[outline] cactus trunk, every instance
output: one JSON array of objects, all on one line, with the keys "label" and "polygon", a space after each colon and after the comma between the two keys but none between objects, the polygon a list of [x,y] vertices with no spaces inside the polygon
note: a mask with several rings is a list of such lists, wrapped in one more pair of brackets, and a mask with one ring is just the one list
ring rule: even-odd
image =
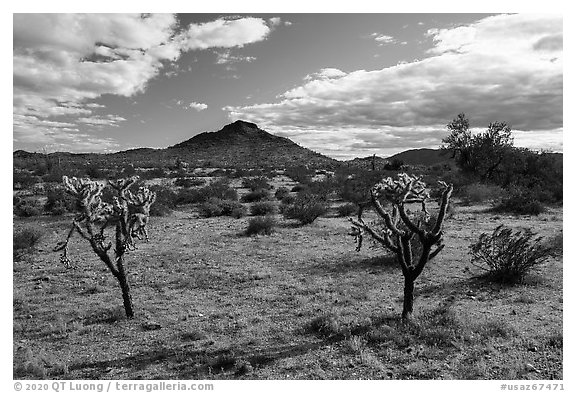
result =
[{"label": "cactus trunk", "polygon": [[404,284],[404,297],[403,304],[402,319],[407,320],[411,318],[413,310],[414,296],[414,280],[409,277],[405,277]]}]

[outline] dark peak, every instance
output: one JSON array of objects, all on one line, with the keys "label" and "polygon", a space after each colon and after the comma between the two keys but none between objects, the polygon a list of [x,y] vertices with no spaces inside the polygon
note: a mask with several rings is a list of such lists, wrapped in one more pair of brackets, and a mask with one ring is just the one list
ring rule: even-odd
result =
[{"label": "dark peak", "polygon": [[221,131],[228,132],[236,132],[234,133],[243,132],[248,132],[256,130],[260,130],[256,124],[240,120],[238,120],[234,122],[223,127]]}]

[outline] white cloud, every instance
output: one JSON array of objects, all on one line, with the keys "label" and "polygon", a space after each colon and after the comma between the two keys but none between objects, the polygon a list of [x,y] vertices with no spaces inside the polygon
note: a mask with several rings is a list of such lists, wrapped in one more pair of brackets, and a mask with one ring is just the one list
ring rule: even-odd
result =
[{"label": "white cloud", "polygon": [[275,27],[281,24],[281,22],[282,22],[280,17],[274,17],[269,19],[269,22],[271,26]]},{"label": "white cloud", "polygon": [[191,102],[188,106],[190,108],[195,110],[199,112],[208,108],[208,105],[204,103]]},{"label": "white cloud", "polygon": [[398,42],[397,41],[394,37],[387,35],[375,33],[371,35],[374,36],[374,40],[380,45],[391,44]]},{"label": "white cloud", "polygon": [[102,116],[84,117],[76,119],[77,122],[93,126],[101,126],[114,127],[118,127],[120,122],[126,121],[126,119],[122,117],[113,115],[108,115],[100,117]]},{"label": "white cloud", "polygon": [[182,46],[185,50],[215,48],[222,48],[243,47],[244,45],[260,41],[266,38],[270,31],[270,29],[264,20],[260,18],[247,17],[239,19],[221,19],[201,24],[193,24],[188,27],[187,31],[183,36],[184,41]]},{"label": "white cloud", "polygon": [[[435,46],[429,51],[430,57],[374,71],[358,70],[336,78],[322,78],[322,71],[306,78],[305,83],[282,94],[278,102],[226,108],[231,119],[245,119],[277,132],[307,131],[307,135],[298,137],[311,143],[310,147],[318,151],[325,151],[326,141],[346,132],[347,137],[342,142],[345,149],[355,150],[363,146],[389,154],[398,149],[408,140],[412,147],[437,147],[445,133],[445,125],[460,112],[466,113],[475,127],[487,127],[491,121],[505,121],[514,129],[524,132],[518,142],[526,145],[536,143],[543,131],[563,129],[562,100],[563,81],[562,58],[562,17],[529,15],[500,15],[482,19],[475,23],[450,29],[427,31]],[[553,132],[556,146],[561,148],[561,133]]]},{"label": "white cloud", "polygon": [[257,59],[255,58],[257,57],[249,56],[245,56],[233,55],[230,50],[226,50],[221,52],[215,52],[217,53],[217,57],[216,64],[229,64],[243,62],[251,62]]},{"label": "white cloud", "polygon": [[[130,97],[145,90],[149,81],[158,75],[165,64],[177,60],[184,51],[212,48],[226,48],[239,47],[265,39],[270,30],[263,19],[253,18],[220,19],[202,24],[191,24],[178,34],[178,19],[172,14],[13,14],[13,111],[15,115],[29,116],[25,123],[14,125],[14,133],[20,135],[27,132],[37,135],[39,130],[48,130],[43,123],[46,119],[57,121],[59,116],[67,116],[67,122],[75,122],[79,125],[116,124],[111,118],[91,117],[92,111],[104,106],[88,102],[106,94]],[[55,141],[55,133],[46,131],[43,139]],[[75,120],[69,116],[83,116]]]},{"label": "white cloud", "polygon": [[329,79],[335,79],[340,78],[346,75],[346,73],[336,68],[324,68],[315,73],[307,75],[304,79],[308,81],[316,79],[324,80]]}]

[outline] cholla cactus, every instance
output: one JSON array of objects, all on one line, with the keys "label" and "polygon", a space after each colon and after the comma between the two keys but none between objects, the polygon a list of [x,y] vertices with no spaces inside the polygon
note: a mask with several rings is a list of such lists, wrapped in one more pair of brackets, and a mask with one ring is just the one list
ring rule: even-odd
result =
[{"label": "cholla cactus", "polygon": [[[155,200],[155,194],[146,188],[140,188],[136,194],[132,194],[128,189],[138,180],[137,176],[126,179],[112,180],[108,182],[117,194],[113,199],[112,204],[104,203],[101,196],[105,185],[91,180],[64,176],[63,181],[65,190],[77,200],[79,212],[74,219],[66,240],[58,243],[53,250],[62,252],[60,259],[68,269],[74,267],[68,255],[68,244],[75,231],[89,242],[94,252],[106,265],[118,281],[122,290],[124,305],[127,317],[131,318],[134,314],[128,281],[124,266],[124,256],[127,251],[135,249],[133,236],[136,222],[144,223],[138,227],[139,231],[145,233],[147,240],[148,236],[145,227],[149,217],[150,207]],[[106,229],[113,225],[115,229],[115,238],[113,256],[110,252],[113,246],[113,242],[107,240]]]},{"label": "cholla cactus", "polygon": [[[400,173],[397,179],[387,178],[374,186],[370,191],[371,203],[384,222],[383,226],[367,223],[362,219],[363,207],[359,211],[357,219],[351,219],[352,227],[350,234],[355,237],[358,252],[361,248],[363,237],[367,232],[373,239],[395,254],[405,279],[404,293],[403,318],[410,318],[413,310],[413,302],[414,282],[423,270],[427,262],[436,256],[445,247],[442,243],[442,227],[451,194],[454,187],[443,182],[439,182],[443,189],[439,210],[435,222],[431,222],[431,218],[426,205],[430,198],[430,191],[420,177]],[[421,204],[422,215],[418,221],[414,223],[415,216],[408,213],[406,209],[406,204]],[[420,244],[419,255],[413,255],[412,241],[416,236]],[[391,212],[386,211],[381,202],[382,198],[391,203]]]}]

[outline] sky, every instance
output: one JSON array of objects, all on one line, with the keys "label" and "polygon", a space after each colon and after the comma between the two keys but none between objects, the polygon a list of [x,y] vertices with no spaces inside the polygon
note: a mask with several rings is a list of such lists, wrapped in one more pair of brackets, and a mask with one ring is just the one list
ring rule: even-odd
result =
[{"label": "sky", "polygon": [[13,14],[13,150],[91,152],[110,152],[139,147],[163,148],[186,140],[201,132],[216,131],[234,120],[247,120],[276,135],[287,137],[307,148],[340,160],[376,155],[385,157],[412,148],[437,148],[447,134],[446,125],[461,112],[466,114],[475,132],[485,130],[492,121],[506,122],[513,130],[516,146],[563,151],[563,16],[544,14],[278,14]]}]

